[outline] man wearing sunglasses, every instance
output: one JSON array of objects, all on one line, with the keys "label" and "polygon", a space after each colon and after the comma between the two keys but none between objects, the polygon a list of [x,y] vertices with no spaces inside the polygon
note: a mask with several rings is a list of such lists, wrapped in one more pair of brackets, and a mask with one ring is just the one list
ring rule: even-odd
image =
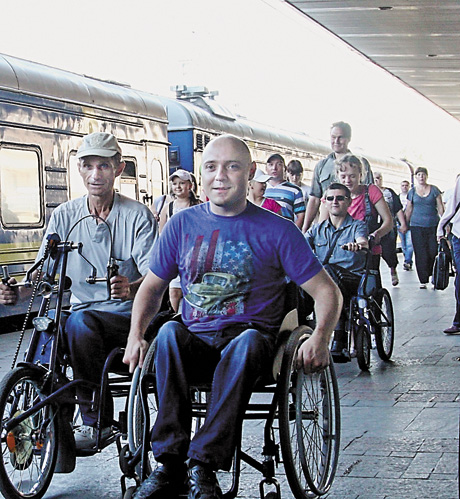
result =
[{"label": "man wearing sunglasses", "polygon": [[[327,219],[309,229],[306,235],[307,240],[320,261],[338,285],[344,297],[344,305],[348,303],[351,297],[356,294],[360,279],[359,272],[365,267],[365,254],[359,251],[363,248],[368,248],[368,231],[365,222],[352,218],[347,211],[351,201],[351,194],[348,188],[342,184],[332,183],[328,188],[325,194],[324,202],[328,215]],[[346,314],[342,309],[342,313],[335,329],[331,352],[334,362],[347,362],[350,358],[345,328]]]}]

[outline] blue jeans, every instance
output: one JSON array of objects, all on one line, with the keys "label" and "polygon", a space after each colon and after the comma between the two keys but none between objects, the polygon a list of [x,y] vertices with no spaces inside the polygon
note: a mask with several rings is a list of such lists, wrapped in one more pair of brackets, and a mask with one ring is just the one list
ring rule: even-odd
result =
[{"label": "blue jeans", "polygon": [[455,282],[454,280],[455,289],[456,307],[456,311],[453,322],[454,326],[460,327],[460,279],[459,275],[460,271],[460,239],[453,235],[451,240],[452,246],[452,255],[456,269]]},{"label": "blue jeans", "polygon": [[[240,436],[243,417],[256,382],[262,377],[268,376],[272,368],[275,340],[273,336],[251,328],[226,329],[213,335],[189,332],[185,326],[177,322],[168,322],[160,329],[156,340],[155,359],[156,379],[158,399],[158,414],[152,433],[152,448],[155,458],[160,462],[171,456],[178,457],[184,461],[189,457],[210,465],[215,469],[230,469],[233,452]],[[205,421],[191,441],[191,405],[190,384],[212,380],[212,387]]]},{"label": "blue jeans", "polygon": [[[74,377],[74,379],[83,379],[99,385],[101,381],[102,371],[108,355],[115,347],[125,347],[129,331],[131,312],[113,312],[98,310],[84,309],[71,312],[65,324],[65,329]],[[112,398],[108,392],[105,401],[101,401],[104,405],[104,410],[102,416],[102,427],[111,426],[113,418],[113,402]],[[82,403],[80,407],[84,424],[90,426],[96,426],[98,413]],[[91,388],[81,386],[76,389],[78,399],[91,400],[93,392]]]},{"label": "blue jeans", "polygon": [[412,265],[413,263],[413,249],[411,235],[411,231],[409,230],[404,234],[400,231],[399,234],[401,242],[401,246],[404,257],[404,263]]}]

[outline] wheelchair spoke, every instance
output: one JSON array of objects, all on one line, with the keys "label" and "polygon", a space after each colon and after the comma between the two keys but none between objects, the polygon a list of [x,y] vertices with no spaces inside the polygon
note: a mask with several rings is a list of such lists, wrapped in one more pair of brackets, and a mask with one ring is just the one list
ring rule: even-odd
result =
[{"label": "wheelchair spoke", "polygon": [[17,417],[32,407],[44,397],[38,388],[39,384],[39,377],[35,371],[25,368],[17,368],[5,377],[0,388],[0,408],[2,420],[1,435],[0,490],[8,497],[22,497],[39,498],[45,493],[51,480],[57,456],[57,443],[58,421],[53,407],[47,405],[35,412],[23,421],[7,431],[4,425],[12,418]]}]

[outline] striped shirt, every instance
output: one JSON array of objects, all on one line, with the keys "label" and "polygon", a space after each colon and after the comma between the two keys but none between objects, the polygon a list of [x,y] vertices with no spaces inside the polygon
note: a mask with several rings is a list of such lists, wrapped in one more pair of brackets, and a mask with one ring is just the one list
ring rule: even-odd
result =
[{"label": "striped shirt", "polygon": [[275,186],[270,185],[267,181],[267,187],[264,196],[274,200],[281,205],[282,209],[281,215],[285,218],[293,221],[295,220],[295,216],[306,211],[306,208],[302,191],[298,186],[287,181],[283,181],[283,182]]}]

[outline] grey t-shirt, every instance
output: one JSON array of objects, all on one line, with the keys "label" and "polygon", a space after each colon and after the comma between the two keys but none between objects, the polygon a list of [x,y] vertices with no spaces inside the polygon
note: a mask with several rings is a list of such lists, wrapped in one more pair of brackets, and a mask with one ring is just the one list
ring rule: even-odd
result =
[{"label": "grey t-shirt", "polygon": [[439,215],[438,215],[436,198],[442,193],[440,191],[436,186],[432,185],[428,196],[422,197],[416,193],[415,188],[411,188],[408,193],[407,198],[413,205],[413,209],[410,221],[410,226],[425,227],[430,227],[437,226],[439,221]]},{"label": "grey t-shirt", "polygon": [[[132,282],[147,274],[150,255],[157,229],[157,225],[152,213],[146,206],[119,193],[115,193],[113,206],[106,220],[113,237],[113,255],[119,268],[119,274],[127,277]],[[61,239],[83,244],[82,253],[97,270],[97,278],[106,276],[111,249],[109,229],[105,223],[96,221],[93,217],[86,218],[76,225],[69,235],[72,226],[84,217],[90,215],[86,196],[67,202],[54,209],[43,241],[37,259],[42,257],[47,234],[57,233]],[[72,279],[71,292],[71,300],[72,308],[78,308],[99,302],[107,303],[107,282],[88,284],[85,279],[92,274],[92,267],[75,250],[69,253],[67,275]],[[111,300],[110,303],[115,303],[120,300]],[[125,301],[122,308],[126,308]]]}]

